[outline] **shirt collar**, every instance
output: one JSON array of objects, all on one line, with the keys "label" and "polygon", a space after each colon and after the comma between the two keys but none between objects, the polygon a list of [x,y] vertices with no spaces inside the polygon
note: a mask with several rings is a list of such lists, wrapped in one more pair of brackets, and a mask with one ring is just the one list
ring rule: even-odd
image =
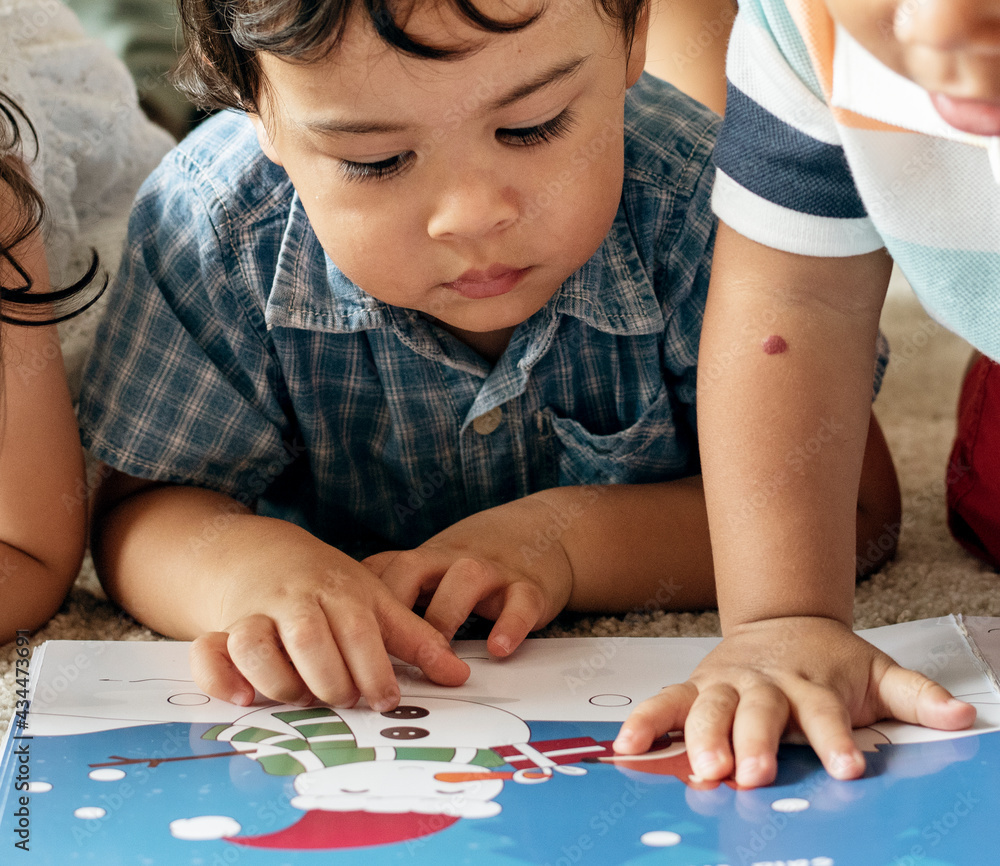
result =
[{"label": "shirt collar", "polygon": [[925,89],[887,67],[871,54],[842,27],[838,25],[836,32],[831,105],[907,130],[985,148],[989,151],[995,177],[1000,173],[1000,139],[975,135],[958,130],[945,122],[934,108],[929,94]]},{"label": "shirt collar", "polygon": [[[274,280],[265,308],[265,321],[269,327],[287,327],[336,333],[349,333],[388,327],[400,319],[397,311],[365,292],[347,278],[325,253],[314,233],[299,199],[295,193],[281,244]],[[612,334],[648,334],[662,331],[664,324],[662,312],[629,226],[624,207],[620,206],[609,234],[593,256],[561,286],[548,304],[555,312],[573,316],[600,331]]]}]

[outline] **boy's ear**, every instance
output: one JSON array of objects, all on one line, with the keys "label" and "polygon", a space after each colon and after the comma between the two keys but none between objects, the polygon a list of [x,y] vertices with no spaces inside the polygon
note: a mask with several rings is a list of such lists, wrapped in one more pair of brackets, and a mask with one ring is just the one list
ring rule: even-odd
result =
[{"label": "boy's ear", "polygon": [[627,66],[626,86],[631,87],[637,82],[644,69],[646,57],[646,48],[650,14],[650,5],[656,0],[647,0],[637,20]]},{"label": "boy's ear", "polygon": [[248,115],[254,127],[261,148],[266,157],[276,165],[281,166],[282,163],[280,159],[265,125],[259,114],[248,113]]}]

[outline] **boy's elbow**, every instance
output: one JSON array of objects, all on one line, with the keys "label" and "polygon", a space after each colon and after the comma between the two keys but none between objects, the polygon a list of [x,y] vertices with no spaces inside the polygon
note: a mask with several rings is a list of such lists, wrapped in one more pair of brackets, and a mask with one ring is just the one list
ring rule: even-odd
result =
[{"label": "boy's elbow", "polygon": [[19,631],[36,632],[58,613],[79,573],[83,557],[84,547],[81,536],[80,543],[44,561],[16,548],[5,545],[3,583],[7,585],[4,598],[9,600],[0,619],[0,644],[14,639]]}]

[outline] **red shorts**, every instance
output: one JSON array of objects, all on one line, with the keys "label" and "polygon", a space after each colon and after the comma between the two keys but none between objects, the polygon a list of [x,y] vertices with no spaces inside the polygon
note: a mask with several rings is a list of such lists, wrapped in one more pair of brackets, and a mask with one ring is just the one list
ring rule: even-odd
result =
[{"label": "red shorts", "polygon": [[972,365],[965,376],[959,400],[957,433],[949,461],[946,482],[949,529],[956,540],[966,549],[995,568],[1000,568],[1000,366],[986,357],[980,357]]}]

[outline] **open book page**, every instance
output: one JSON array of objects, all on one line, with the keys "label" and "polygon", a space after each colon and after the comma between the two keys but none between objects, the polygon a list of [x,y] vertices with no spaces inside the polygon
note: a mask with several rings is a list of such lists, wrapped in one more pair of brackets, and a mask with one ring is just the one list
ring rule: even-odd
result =
[{"label": "open book page", "polygon": [[609,745],[635,702],[688,675],[716,638],[530,639],[510,660],[491,659],[481,641],[454,644],[473,669],[469,682],[458,688],[436,687],[402,664],[397,667],[403,699],[397,710],[380,714],[366,708],[293,707],[264,701],[241,708],[204,696],[190,679],[184,643],[50,642],[32,659],[33,703],[23,726],[10,726],[0,781],[0,845],[32,853],[23,862],[126,864],[384,864],[415,863],[578,864],[656,863],[677,866],[832,866],[912,863],[969,866],[1000,841],[993,805],[1000,796],[1000,699],[973,643],[978,632],[948,617],[870,630],[863,635],[905,664],[932,676],[980,711],[975,730],[957,736],[888,721],[855,732],[869,762],[864,779],[839,783],[825,774],[809,746],[791,741],[781,746],[778,780],[766,789],[741,790],[732,782],[706,782],[693,775],[679,731],[639,758],[618,758]]}]

